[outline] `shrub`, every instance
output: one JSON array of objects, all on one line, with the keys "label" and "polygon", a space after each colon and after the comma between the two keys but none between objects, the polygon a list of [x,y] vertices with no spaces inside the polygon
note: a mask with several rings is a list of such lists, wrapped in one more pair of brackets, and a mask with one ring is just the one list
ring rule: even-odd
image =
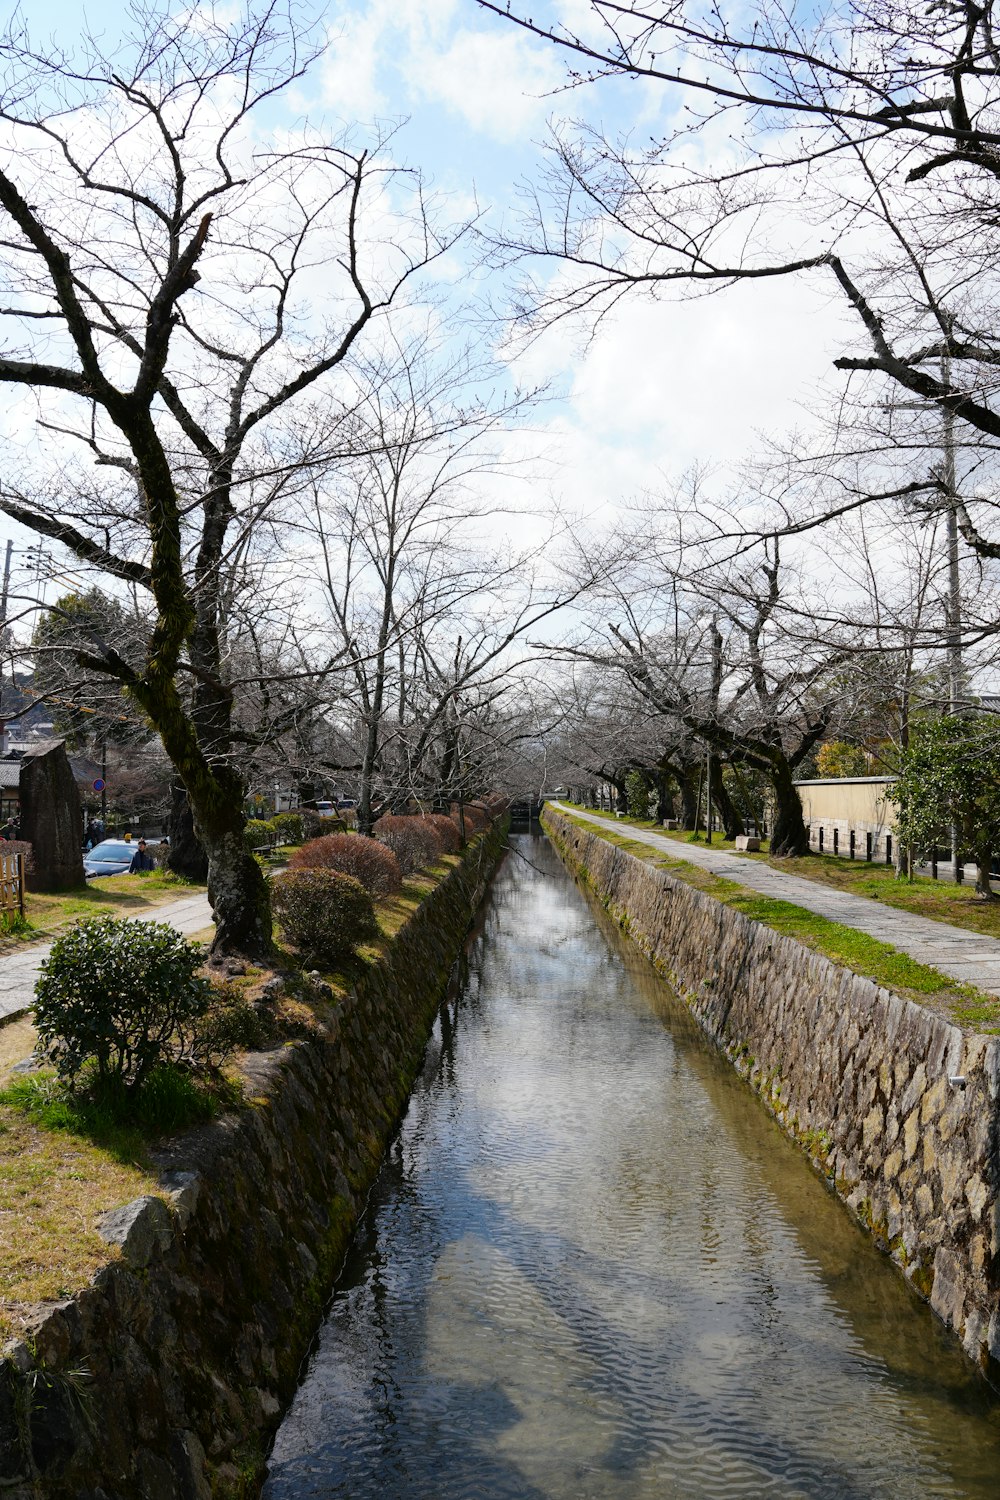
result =
[{"label": "shrub", "polygon": [[286,937],[306,962],[324,964],[334,962],[350,953],[358,943],[376,938],[378,930],[372,898],[358,880],[331,869],[295,869],[272,881],[271,888],[272,905]]},{"label": "shrub", "polygon": [[356,834],[333,833],[316,838],[294,852],[289,861],[291,869],[331,869],[356,878],[373,896],[388,895],[400,890],[402,875],[398,859],[391,848],[375,839]]},{"label": "shrub", "polygon": [[275,815],[271,822],[277,833],[280,842],[292,845],[301,845],[305,837],[304,821],[300,812],[283,812]]},{"label": "shrub", "polygon": [[41,1051],[53,1062],[60,1076],[74,1083],[87,1065],[95,1067],[98,1085],[135,1095],[154,1067],[175,1057],[183,1031],[208,1010],[212,992],[210,984],[195,973],[203,960],[201,950],[170,927],[138,920],[103,917],[85,921],[55,941],[35,988],[35,1020]]},{"label": "shrub", "polygon": [[217,1069],[234,1051],[260,1049],[271,1039],[271,1027],[252,1005],[229,985],[215,990],[209,1009],[196,1020],[191,1030],[189,1048],[192,1060],[206,1068]]},{"label": "shrub", "polygon": [[461,832],[463,814],[464,814],[465,834],[467,838],[471,837],[485,829],[491,821],[488,811],[481,803],[471,802],[465,804],[460,811],[458,804],[453,805],[451,819]]},{"label": "shrub", "polygon": [[444,853],[457,853],[461,847],[461,838],[456,824],[451,818],[442,814],[426,814],[419,820],[433,828],[439,839]]},{"label": "shrub", "polygon": [[304,808],[299,811],[302,820],[304,841],[309,841],[328,831],[328,823],[314,809]]},{"label": "shrub", "polygon": [[373,831],[375,838],[393,851],[399,862],[404,877],[438,860],[443,850],[442,842],[437,832],[424,817],[385,815],[375,823]]},{"label": "shrub", "polygon": [[251,854],[263,846],[272,847],[277,841],[277,830],[273,822],[259,819],[247,819],[244,830],[244,836],[247,849]]}]

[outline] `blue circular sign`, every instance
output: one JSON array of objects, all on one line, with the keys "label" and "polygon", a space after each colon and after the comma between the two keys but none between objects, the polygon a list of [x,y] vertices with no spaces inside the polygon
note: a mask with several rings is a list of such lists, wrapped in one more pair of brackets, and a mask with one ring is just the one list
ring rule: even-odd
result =
[{"label": "blue circular sign", "polygon": [[101,792],[105,789],[106,783],[102,778],[96,778],[93,783],[93,789],[97,792]]}]

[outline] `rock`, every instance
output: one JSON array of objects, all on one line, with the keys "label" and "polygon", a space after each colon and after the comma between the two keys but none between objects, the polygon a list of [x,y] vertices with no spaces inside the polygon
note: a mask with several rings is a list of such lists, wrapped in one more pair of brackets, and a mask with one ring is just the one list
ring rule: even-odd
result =
[{"label": "rock", "polygon": [[173,1235],[173,1225],[170,1211],[162,1198],[148,1195],[102,1215],[97,1224],[98,1233],[108,1244],[120,1246],[123,1260],[131,1269],[140,1269],[148,1265],[158,1250],[162,1253],[169,1245]]},{"label": "rock", "polygon": [[735,848],[737,851],[754,852],[759,852],[761,846],[759,838],[753,836],[743,835],[738,835],[735,840]]},{"label": "rock", "polygon": [[50,740],[24,755],[19,770],[20,838],[31,843],[33,868],[27,875],[27,889],[39,892],[54,892],[76,888],[84,883],[82,852],[83,819],[75,781],[62,740]]},{"label": "rock", "polygon": [[160,1181],[167,1192],[170,1205],[182,1230],[186,1228],[197,1205],[201,1190],[201,1178],[197,1172],[179,1170],[164,1173]]}]

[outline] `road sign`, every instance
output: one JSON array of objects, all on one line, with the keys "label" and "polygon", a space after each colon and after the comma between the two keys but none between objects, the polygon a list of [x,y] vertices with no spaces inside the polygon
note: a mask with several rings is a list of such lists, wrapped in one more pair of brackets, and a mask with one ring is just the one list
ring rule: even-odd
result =
[{"label": "road sign", "polygon": [[93,783],[93,788],[95,792],[101,792],[105,790],[106,782],[101,778],[96,778]]}]

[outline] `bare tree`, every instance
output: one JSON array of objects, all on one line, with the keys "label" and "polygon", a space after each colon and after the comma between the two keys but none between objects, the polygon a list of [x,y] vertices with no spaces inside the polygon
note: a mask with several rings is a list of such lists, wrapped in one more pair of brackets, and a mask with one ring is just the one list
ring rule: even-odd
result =
[{"label": "bare tree", "polygon": [[[187,793],[209,861],[210,891],[217,923],[215,951],[267,952],[270,924],[266,886],[243,841],[243,786],[232,738],[233,691],[224,659],[227,566],[236,553],[280,525],[279,506],[340,451],[334,432],[343,406],[330,379],[368,328],[380,320],[447,243],[432,230],[417,182],[382,160],[383,140],[370,147],[305,130],[283,150],[257,145],[254,120],[305,71],[317,53],[291,13],[273,0],[225,21],[201,8],[174,13],[155,1],[129,7],[130,35],[111,59],[94,36],[83,37],[78,57],[43,53],[16,22],[0,40],[4,142],[0,163],[4,342],[0,383],[35,394],[46,447],[36,446],[0,486],[0,508],[100,573],[148,594],[153,625],[140,663],[133,664],[94,631],[85,663],[118,682],[158,732]],[[390,213],[389,191],[411,192],[411,212],[405,220]]]},{"label": "bare tree", "polygon": [[[480,6],[565,52],[568,88],[585,100],[594,86],[619,77],[661,86],[672,124],[657,138],[611,137],[599,124],[555,126],[548,175],[529,192],[526,228],[503,237],[503,251],[526,267],[515,318],[529,331],[571,314],[594,326],[625,296],[710,291],[742,281],[806,275],[835,287],[856,329],[834,364],[852,377],[870,381],[873,401],[895,390],[955,427],[954,444],[992,453],[1000,434],[995,375],[999,357],[996,226],[1000,180],[1000,56],[994,31],[992,0],[941,5],[880,1],[817,9],[768,0],[757,6],[644,5],[640,0],[593,0],[573,12],[574,22],[548,22],[505,0],[478,0]],[[996,485],[956,500],[932,457],[912,482],[955,504],[965,542],[983,557],[1000,556],[1000,543],[989,535]]]}]

